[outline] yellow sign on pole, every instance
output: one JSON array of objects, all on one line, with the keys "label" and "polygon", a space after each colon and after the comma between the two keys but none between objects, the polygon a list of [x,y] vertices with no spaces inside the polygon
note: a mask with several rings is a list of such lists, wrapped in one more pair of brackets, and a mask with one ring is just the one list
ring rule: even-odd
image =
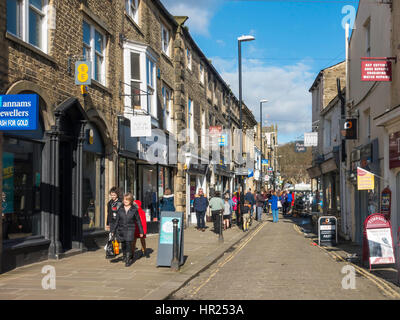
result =
[{"label": "yellow sign on pole", "polygon": [[357,182],[358,190],[373,190],[375,186],[374,181],[374,174],[370,172],[358,167],[357,170]]}]

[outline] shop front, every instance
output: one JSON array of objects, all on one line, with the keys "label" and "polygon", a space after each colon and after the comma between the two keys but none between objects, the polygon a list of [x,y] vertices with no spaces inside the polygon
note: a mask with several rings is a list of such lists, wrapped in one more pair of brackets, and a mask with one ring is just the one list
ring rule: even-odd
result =
[{"label": "shop front", "polygon": [[39,118],[37,131],[4,132],[3,141],[3,195],[2,236],[3,246],[2,272],[7,271],[19,266],[52,258],[60,258],[74,252],[82,252],[95,237],[104,235],[105,206],[104,171],[104,142],[95,124],[91,122],[76,98],[69,98],[59,105],[54,112],[54,125],[45,124],[42,112],[49,109],[44,100],[39,96]]}]

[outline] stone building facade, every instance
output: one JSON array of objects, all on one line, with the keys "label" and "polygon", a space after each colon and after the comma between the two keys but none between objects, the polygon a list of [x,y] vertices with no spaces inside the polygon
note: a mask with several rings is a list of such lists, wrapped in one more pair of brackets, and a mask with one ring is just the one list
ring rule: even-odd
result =
[{"label": "stone building facade", "polygon": [[[33,93],[39,96],[39,128],[33,132],[4,131],[2,160],[4,193],[0,251],[3,272],[25,264],[50,258],[60,258],[103,245],[106,236],[108,191],[112,186],[118,186],[122,192],[131,192],[141,201],[149,219],[149,232],[157,232],[159,217],[158,204],[168,188],[175,194],[175,210],[190,213],[190,198],[200,185],[210,193],[210,185],[220,185],[221,191],[234,189],[235,160],[221,158],[222,162],[195,165],[194,160],[211,160],[210,155],[201,152],[206,146],[205,134],[213,125],[232,130],[239,128],[239,101],[194,41],[185,25],[186,17],[173,17],[159,0],[47,0],[36,2],[8,0],[0,4],[0,27],[0,94],[18,94]],[[92,61],[92,84],[83,88],[75,84],[75,63],[82,60]],[[150,118],[152,137],[131,137],[130,119],[139,116]],[[235,143],[232,134],[228,146],[219,148],[220,156],[234,152]],[[243,121],[249,128],[256,125],[250,111]],[[191,175],[198,176],[193,191]],[[29,22],[29,16],[35,17],[36,26]]]}]

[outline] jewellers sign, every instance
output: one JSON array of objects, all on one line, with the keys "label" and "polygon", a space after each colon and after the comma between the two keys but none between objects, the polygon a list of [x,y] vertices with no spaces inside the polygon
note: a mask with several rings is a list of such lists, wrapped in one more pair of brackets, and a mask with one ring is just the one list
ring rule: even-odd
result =
[{"label": "jewellers sign", "polygon": [[361,65],[361,81],[392,81],[392,65],[391,61],[390,61],[385,58],[362,58]]},{"label": "jewellers sign", "polygon": [[0,131],[11,130],[36,130],[38,121],[38,95],[34,94],[19,94],[15,95],[0,95]]}]

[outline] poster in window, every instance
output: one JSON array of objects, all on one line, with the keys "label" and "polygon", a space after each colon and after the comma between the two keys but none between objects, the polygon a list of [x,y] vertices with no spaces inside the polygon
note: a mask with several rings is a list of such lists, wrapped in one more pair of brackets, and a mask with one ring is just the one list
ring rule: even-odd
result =
[{"label": "poster in window", "polygon": [[2,203],[2,207],[3,213],[14,213],[14,156],[12,153],[4,152],[3,153],[3,186]]}]

